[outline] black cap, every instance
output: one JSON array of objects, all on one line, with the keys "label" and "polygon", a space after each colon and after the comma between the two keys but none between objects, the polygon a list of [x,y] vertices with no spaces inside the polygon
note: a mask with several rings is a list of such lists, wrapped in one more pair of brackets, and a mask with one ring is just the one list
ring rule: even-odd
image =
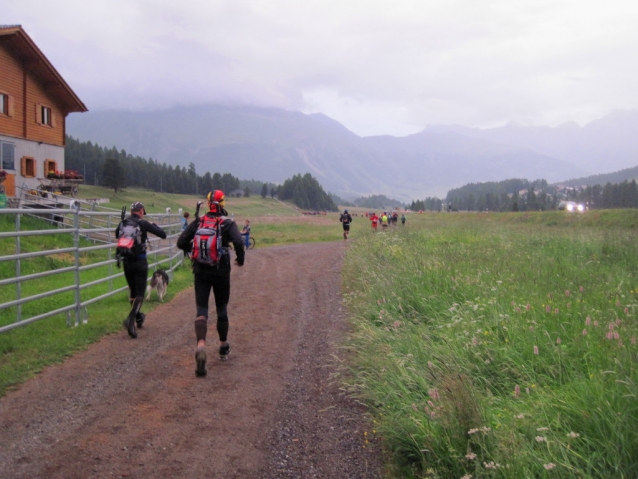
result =
[{"label": "black cap", "polygon": [[142,210],[144,215],[146,215],[146,212],[144,206],[141,202],[134,202],[131,207],[131,211],[137,211]]}]

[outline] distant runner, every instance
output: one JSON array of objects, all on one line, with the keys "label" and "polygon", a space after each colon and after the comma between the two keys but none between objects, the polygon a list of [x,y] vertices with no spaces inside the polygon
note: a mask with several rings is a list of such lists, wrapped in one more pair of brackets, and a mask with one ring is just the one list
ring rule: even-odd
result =
[{"label": "distant runner", "polygon": [[379,219],[379,218],[374,211],[369,217],[374,232],[378,231],[377,230]]},{"label": "distant runner", "polygon": [[382,229],[384,230],[387,229],[389,223],[389,219],[387,214],[388,213],[384,212],[383,213],[380,220],[381,220]]},{"label": "distant runner", "polygon": [[343,229],[343,234],[344,240],[347,240],[348,238],[350,228],[350,224],[352,221],[352,216],[349,214],[347,209],[345,209],[343,214],[340,215],[340,222],[342,223]]}]

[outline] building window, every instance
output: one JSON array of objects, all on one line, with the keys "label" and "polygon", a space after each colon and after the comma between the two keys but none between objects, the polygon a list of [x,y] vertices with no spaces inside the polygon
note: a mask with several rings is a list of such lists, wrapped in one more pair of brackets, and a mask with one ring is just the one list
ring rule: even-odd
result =
[{"label": "building window", "polygon": [[54,160],[50,160],[48,159],[44,161],[44,172],[43,176],[47,178],[49,174],[55,174],[57,169],[57,162]]},{"label": "building window", "polygon": [[13,97],[4,92],[0,92],[0,115],[13,116]]},{"label": "building window", "polygon": [[21,164],[21,175],[24,177],[36,177],[36,162],[34,158],[24,156],[26,157],[22,157]]},{"label": "building window", "polygon": [[52,119],[51,108],[42,105],[41,110],[41,123],[45,125],[52,126]]},{"label": "building window", "polygon": [[0,142],[0,169],[7,170],[15,170],[15,145],[12,143],[4,142]]}]

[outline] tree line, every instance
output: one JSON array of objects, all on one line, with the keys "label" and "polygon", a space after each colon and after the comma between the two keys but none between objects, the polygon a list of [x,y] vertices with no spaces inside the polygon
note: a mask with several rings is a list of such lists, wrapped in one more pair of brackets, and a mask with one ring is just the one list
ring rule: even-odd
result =
[{"label": "tree line", "polygon": [[583,204],[589,209],[638,208],[638,186],[635,180],[613,183],[609,182],[604,185],[568,186],[548,185],[546,180],[529,181],[522,179],[510,179],[499,182],[472,183],[459,188],[450,190],[444,200],[429,197],[424,200],[413,201],[409,208],[414,210],[493,211],[542,211],[556,209],[561,200],[573,201]]},{"label": "tree line", "polygon": [[285,181],[283,185],[255,180],[241,180],[229,173],[209,172],[199,175],[195,170],[194,164],[190,163],[188,167],[173,166],[129,154],[123,149],[119,151],[115,148],[105,148],[90,142],[81,142],[72,137],[66,136],[65,163],[67,170],[73,170],[84,176],[85,184],[112,188],[116,191],[128,187],[137,187],[167,193],[204,195],[209,191],[220,189],[228,195],[232,195],[234,191],[241,189],[244,195],[259,194],[263,197],[269,195],[274,198],[276,196],[283,200],[290,200],[299,207],[304,209],[337,211],[337,207],[315,178],[310,175],[296,175]]}]

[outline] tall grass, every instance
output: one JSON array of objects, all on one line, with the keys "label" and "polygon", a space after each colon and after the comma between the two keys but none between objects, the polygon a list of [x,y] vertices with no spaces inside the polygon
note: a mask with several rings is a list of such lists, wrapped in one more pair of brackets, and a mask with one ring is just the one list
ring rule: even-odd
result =
[{"label": "tall grass", "polygon": [[550,227],[526,221],[514,222],[506,217],[474,215],[463,222],[458,216],[442,215],[420,220],[421,226],[362,236],[349,249],[344,270],[345,297],[355,325],[352,347],[356,352],[351,391],[372,405],[377,428],[391,454],[399,477],[442,478],[541,477],[638,478],[637,322],[636,233],[627,229],[560,228],[560,219]]}]

